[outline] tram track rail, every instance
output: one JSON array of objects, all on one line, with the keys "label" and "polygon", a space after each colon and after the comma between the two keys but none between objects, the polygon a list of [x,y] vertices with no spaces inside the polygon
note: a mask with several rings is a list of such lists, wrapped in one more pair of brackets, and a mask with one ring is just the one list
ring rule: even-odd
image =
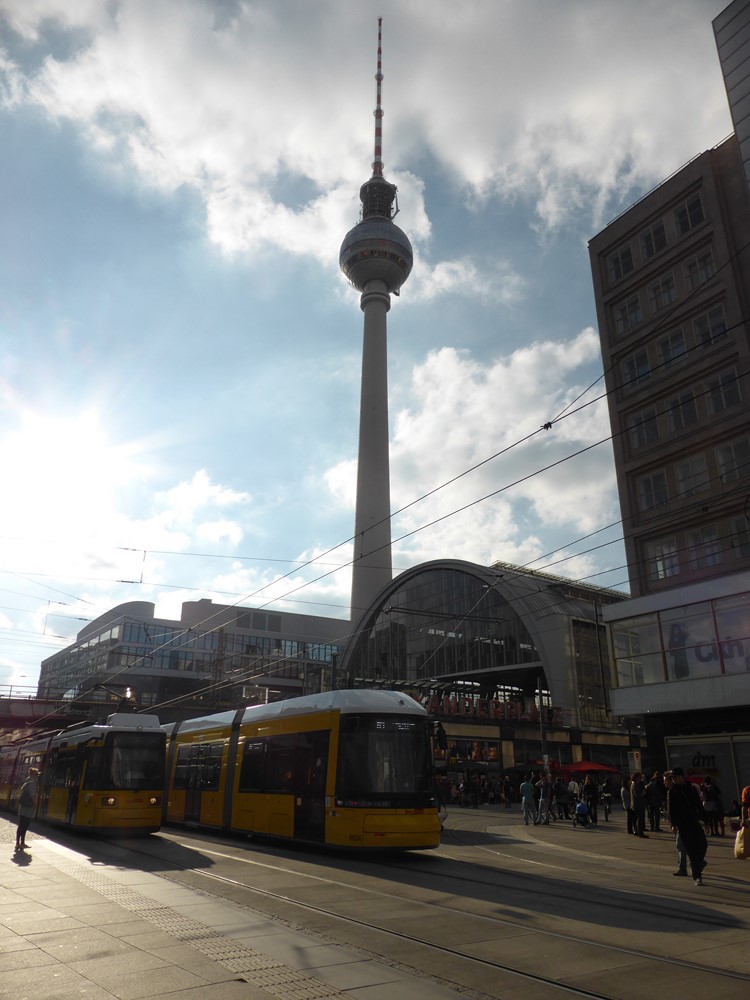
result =
[{"label": "tram track rail", "polygon": [[[269,844],[267,854],[247,856],[246,847],[205,834],[161,831],[164,840],[207,854],[222,871],[171,864],[171,870],[158,872],[165,877],[240,903],[305,928],[310,917],[329,922],[331,937],[346,941],[361,941],[361,931],[367,932],[369,944],[379,946],[371,953],[388,957],[388,942],[415,949],[416,974],[425,973],[433,963],[429,958],[452,962],[457,979],[439,980],[474,996],[480,995],[473,986],[477,968],[566,995],[614,1000],[619,997],[644,995],[618,991],[602,992],[575,982],[575,977],[548,976],[496,958],[480,957],[456,945],[449,945],[426,934],[388,927],[381,922],[346,913],[342,909],[258,885],[225,869],[238,864],[251,864],[298,878],[306,885],[311,878],[330,887],[342,886],[351,892],[394,898],[422,909],[425,919],[444,918],[448,922],[467,918],[497,927],[499,936],[510,931],[538,934],[540,942],[552,942],[561,947],[596,949],[616,966],[621,958],[623,967],[634,961],[650,967],[689,969],[722,989],[721,996],[732,995],[735,983],[738,997],[747,995],[750,975],[680,956],[659,955],[641,948],[601,941],[559,928],[535,926],[531,930],[527,921],[481,912],[483,899],[473,897],[477,910],[463,908],[461,886],[507,892],[513,883],[513,891],[536,897],[546,890],[548,899],[563,898],[565,889],[534,889],[523,873],[443,856],[440,851],[422,856],[428,864],[414,863],[411,855],[401,855],[396,859],[378,858],[377,866],[326,855],[324,870],[316,857],[312,859],[318,870],[311,871],[309,855],[291,858]],[[627,890],[628,916],[637,922],[647,911],[651,919],[673,920],[694,930],[721,931],[739,927],[737,919],[720,913],[692,916],[677,897],[662,905],[655,898],[643,903]],[[394,888],[406,872],[412,876],[411,891],[428,895],[443,891],[450,882],[453,901],[394,895]],[[154,861],[165,860],[156,840],[133,849]],[[584,896],[592,887],[573,882]],[[384,874],[388,882],[379,888],[377,881]],[[367,885],[356,883],[367,875]]]}]

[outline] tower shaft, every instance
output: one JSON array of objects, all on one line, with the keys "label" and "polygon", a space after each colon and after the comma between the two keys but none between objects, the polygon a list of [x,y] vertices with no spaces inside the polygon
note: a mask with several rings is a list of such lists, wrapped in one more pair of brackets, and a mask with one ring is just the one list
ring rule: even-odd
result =
[{"label": "tower shaft", "polygon": [[361,307],[364,314],[364,326],[354,548],[352,571],[351,615],[353,620],[368,607],[376,593],[392,579],[390,504],[389,441],[387,369],[387,331],[386,316],[391,304],[385,281],[374,279],[367,283],[361,297]]}]

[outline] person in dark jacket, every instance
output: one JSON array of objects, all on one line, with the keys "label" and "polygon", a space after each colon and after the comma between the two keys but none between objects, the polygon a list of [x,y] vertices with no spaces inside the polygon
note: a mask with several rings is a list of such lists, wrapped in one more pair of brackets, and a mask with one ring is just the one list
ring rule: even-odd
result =
[{"label": "person in dark jacket", "polygon": [[683,769],[676,766],[671,772],[673,784],[667,794],[667,813],[671,827],[679,837],[690,862],[691,874],[696,885],[702,885],[702,872],[706,864],[707,841],[703,827],[706,817],[698,791],[685,777]]},{"label": "person in dark jacket", "polygon": [[623,808],[625,810],[627,819],[627,834],[635,834],[635,821],[631,801],[630,787],[632,782],[632,775],[629,777],[625,776],[622,783],[620,791]]},{"label": "person in dark jacket", "polygon": [[645,785],[645,791],[648,819],[651,832],[660,832],[660,825],[662,810],[665,804],[666,796],[666,792],[661,773],[657,771]]},{"label": "person in dark jacket", "polygon": [[597,808],[599,797],[598,789],[590,774],[586,776],[584,782],[581,788],[581,800],[585,802],[587,806],[592,825],[597,825],[598,819],[597,812]]},{"label": "person in dark jacket", "polygon": [[634,832],[638,837],[646,838],[649,836],[645,833],[646,815],[646,799],[645,784],[643,780],[643,774],[640,772],[635,772],[630,786],[631,806],[633,813],[633,818]]}]

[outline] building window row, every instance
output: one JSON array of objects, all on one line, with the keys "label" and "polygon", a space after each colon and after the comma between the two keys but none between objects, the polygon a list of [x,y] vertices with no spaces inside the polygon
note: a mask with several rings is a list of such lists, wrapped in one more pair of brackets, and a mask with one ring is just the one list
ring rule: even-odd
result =
[{"label": "building window row", "polygon": [[713,451],[713,464],[710,469],[707,454],[702,452],[678,459],[670,468],[657,469],[639,477],[636,482],[639,510],[643,512],[662,506],[671,499],[681,500],[709,490],[712,484],[717,489],[740,482],[750,477],[750,438],[742,437],[716,447]]},{"label": "building window row", "polygon": [[[705,216],[700,193],[695,193],[675,207],[671,220],[674,236],[678,238],[688,234],[705,220]],[[641,231],[635,243],[640,250],[641,262],[645,263],[667,247],[669,241],[665,217],[656,221]],[[610,284],[615,284],[633,271],[636,265],[633,249],[633,243],[629,240],[621,245],[608,256],[607,263]]]},{"label": "building window row", "polygon": [[[659,337],[651,344],[645,344],[622,359],[621,366],[622,389],[626,392],[637,390],[650,379],[654,372],[660,373],[686,360],[688,356],[689,344],[684,327],[678,327]],[[710,347],[727,334],[723,305],[718,305],[692,318],[692,343],[695,349]]]},{"label": "building window row", "polygon": [[[660,275],[649,283],[645,291],[648,302],[649,315],[654,316],[676,301],[680,292],[673,269],[671,270]],[[690,294],[712,278],[715,270],[712,252],[709,248],[684,262],[682,269],[682,294]],[[644,290],[637,290],[613,306],[613,314],[614,324],[618,334],[623,335],[638,327],[645,319],[642,305]],[[719,319],[719,314],[704,317],[704,324],[707,334],[717,326]],[[707,339],[705,333],[701,340]]]},{"label": "building window row", "polygon": [[728,561],[745,561],[750,553],[750,543],[747,520],[743,515],[686,529],[682,532],[668,535],[645,544],[644,549],[647,575],[652,584],[662,584],[668,582],[673,586],[679,577],[689,578],[693,575],[722,565]]},{"label": "building window row", "polygon": [[732,409],[739,407],[742,402],[741,385],[735,367],[712,374],[699,385],[685,387],[630,415],[627,420],[631,450],[636,450],[654,444],[664,437],[679,434],[697,425],[702,417],[715,418]]}]

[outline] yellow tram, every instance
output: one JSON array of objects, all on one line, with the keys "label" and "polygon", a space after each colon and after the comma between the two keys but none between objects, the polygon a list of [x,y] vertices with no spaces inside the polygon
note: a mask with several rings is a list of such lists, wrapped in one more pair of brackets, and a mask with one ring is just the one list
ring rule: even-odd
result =
[{"label": "yellow tram", "polygon": [[163,726],[168,735],[166,820],[296,841],[362,849],[423,849],[437,847],[441,836],[435,793],[430,721],[425,710],[409,696],[393,691],[357,690],[326,692]]},{"label": "yellow tram", "polygon": [[79,725],[57,734],[0,749],[0,807],[16,810],[19,790],[32,765],[40,770],[38,820],[88,832],[137,835],[158,831],[161,822],[166,736],[154,715],[114,714],[104,723]]}]

